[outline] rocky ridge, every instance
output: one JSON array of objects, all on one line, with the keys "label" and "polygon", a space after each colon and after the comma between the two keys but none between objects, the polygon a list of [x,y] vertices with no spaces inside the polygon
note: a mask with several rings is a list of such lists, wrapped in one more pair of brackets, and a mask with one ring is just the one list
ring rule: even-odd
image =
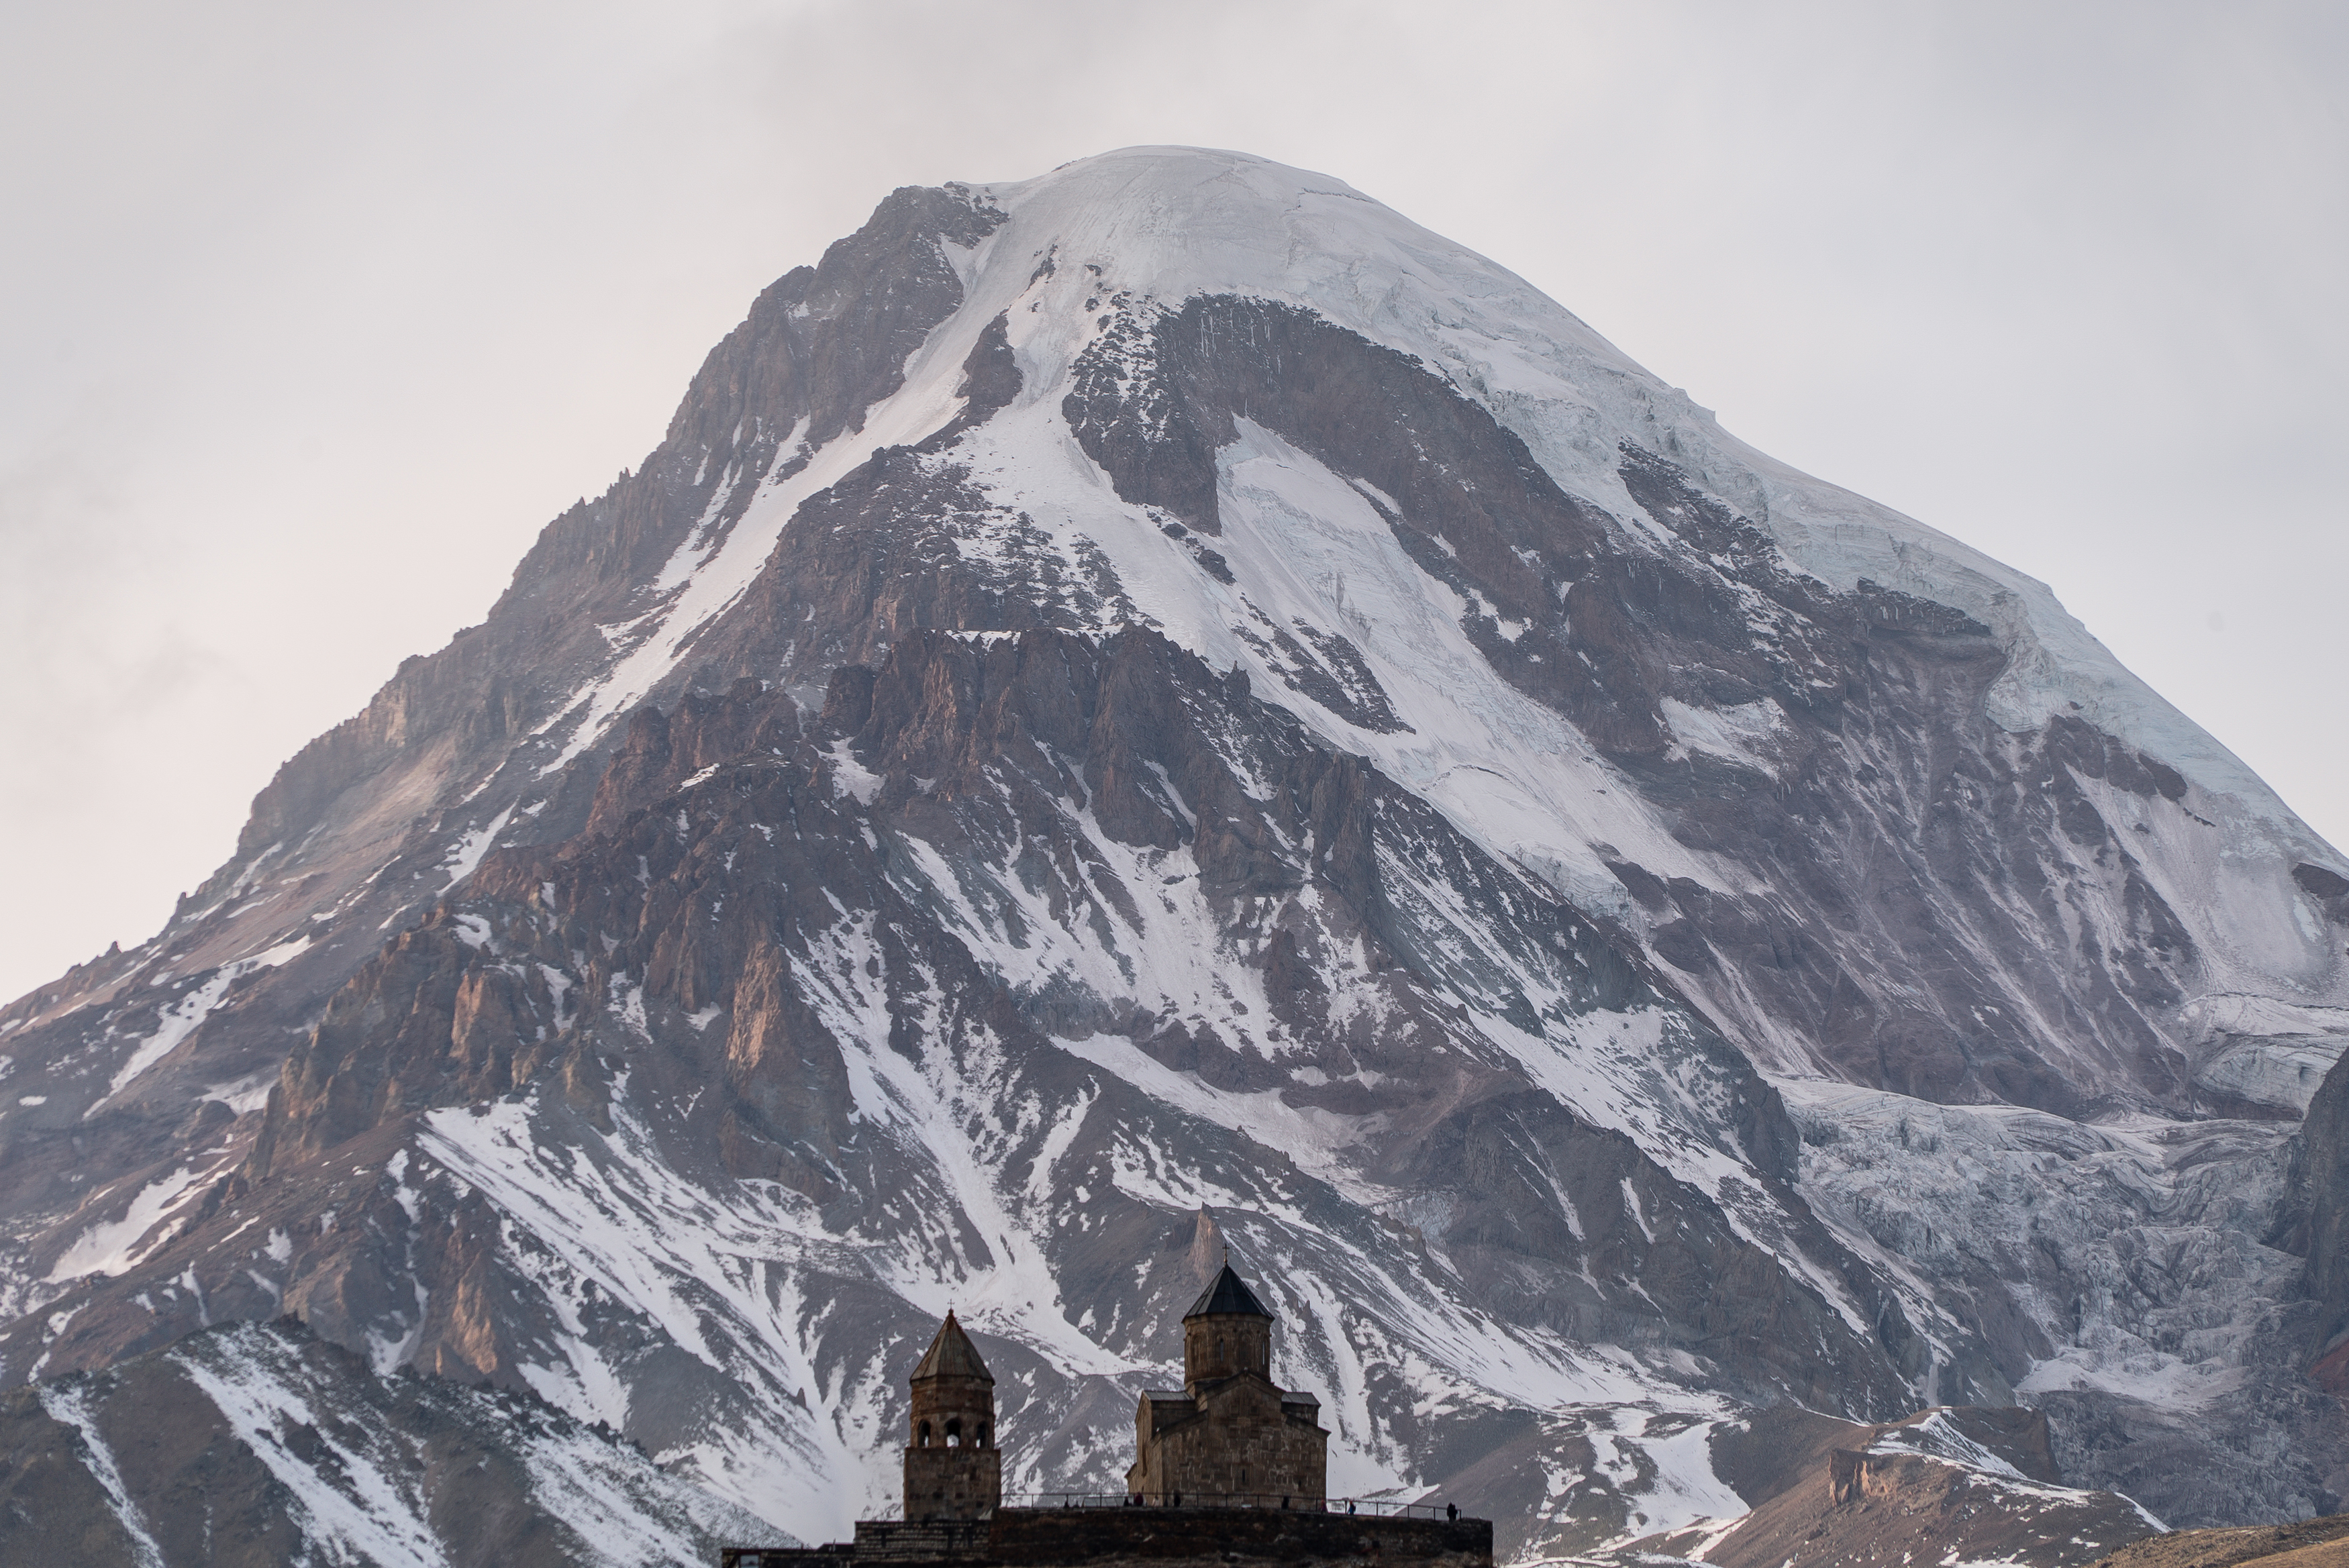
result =
[{"label": "rocky ridge", "polygon": [[1712,1435],[1714,1465],[1754,1509],[1735,1521],[1693,1526],[1637,1542],[1616,1556],[1624,1563],[1703,1562],[1723,1568],[1775,1568],[1790,1561],[1858,1568],[1920,1557],[2051,1565],[2083,1562],[2116,1544],[2157,1534],[2159,1522],[2124,1496],[2063,1487],[2044,1414],[2016,1408],[1935,1408],[1896,1423],[1859,1426],[1784,1407]]},{"label": "rocky ridge", "polygon": [[2332,1568],[2349,1558],[2349,1515],[2337,1514],[2288,1524],[2249,1529],[2182,1531],[2135,1542],[2099,1561],[2115,1568],[2235,1568],[2239,1564],[2261,1563],[2271,1568]]}]

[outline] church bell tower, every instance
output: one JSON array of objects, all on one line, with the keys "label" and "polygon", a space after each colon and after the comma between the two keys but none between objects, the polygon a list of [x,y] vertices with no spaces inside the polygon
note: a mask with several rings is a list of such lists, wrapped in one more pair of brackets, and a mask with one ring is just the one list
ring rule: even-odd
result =
[{"label": "church bell tower", "polygon": [[994,1437],[993,1377],[951,1311],[911,1377],[911,1430],[905,1460],[905,1518],[909,1521],[968,1521],[990,1518],[1000,1503],[1000,1460]]}]

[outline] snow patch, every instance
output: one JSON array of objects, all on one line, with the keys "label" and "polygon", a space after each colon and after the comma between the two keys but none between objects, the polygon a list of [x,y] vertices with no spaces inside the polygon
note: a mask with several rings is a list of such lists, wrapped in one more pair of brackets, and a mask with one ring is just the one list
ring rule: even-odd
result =
[{"label": "snow patch", "polygon": [[448,874],[440,891],[444,895],[471,875],[513,815],[515,808],[511,802],[487,823],[460,836],[440,865]]},{"label": "snow patch", "polygon": [[196,1186],[201,1175],[193,1166],[183,1166],[171,1174],[142,1187],[131,1200],[121,1219],[90,1225],[65,1250],[43,1283],[60,1284],[91,1274],[112,1275],[124,1273],[170,1240],[179,1227],[171,1226],[143,1247],[139,1244],[150,1232],[202,1192]]},{"label": "snow patch", "polygon": [[107,1092],[83,1114],[86,1120],[195,1032],[225,998],[233,982],[250,973],[280,965],[306,950],[313,943],[307,934],[283,941],[264,951],[222,966],[192,991],[158,1008],[156,1031],[142,1040],[111,1079]]}]

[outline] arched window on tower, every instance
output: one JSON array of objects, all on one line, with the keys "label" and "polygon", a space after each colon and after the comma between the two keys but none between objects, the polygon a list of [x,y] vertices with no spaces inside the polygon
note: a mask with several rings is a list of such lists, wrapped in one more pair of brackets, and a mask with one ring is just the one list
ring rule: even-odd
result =
[{"label": "arched window on tower", "polygon": [[989,1446],[990,1440],[990,1432],[989,1426],[983,1422],[978,1426],[977,1441],[979,1448],[984,1449]]},{"label": "arched window on tower", "polygon": [[926,1420],[917,1424],[916,1436],[916,1447],[926,1448],[931,1445],[932,1432],[930,1423]]},{"label": "arched window on tower", "polygon": [[962,1446],[962,1431],[960,1419],[957,1418],[948,1419],[945,1426],[946,1446],[952,1448]]}]

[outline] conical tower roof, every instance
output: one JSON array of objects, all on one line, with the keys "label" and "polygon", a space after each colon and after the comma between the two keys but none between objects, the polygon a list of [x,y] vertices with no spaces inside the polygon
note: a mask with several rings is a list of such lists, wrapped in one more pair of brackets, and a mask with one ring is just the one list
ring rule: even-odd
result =
[{"label": "conical tower roof", "polygon": [[950,1311],[921,1361],[910,1377],[914,1383],[944,1377],[970,1377],[991,1385],[994,1380],[980,1356]]},{"label": "conical tower roof", "polygon": [[1208,1315],[1247,1315],[1270,1319],[1273,1315],[1264,1307],[1226,1260],[1216,1278],[1185,1315],[1185,1320]]}]

